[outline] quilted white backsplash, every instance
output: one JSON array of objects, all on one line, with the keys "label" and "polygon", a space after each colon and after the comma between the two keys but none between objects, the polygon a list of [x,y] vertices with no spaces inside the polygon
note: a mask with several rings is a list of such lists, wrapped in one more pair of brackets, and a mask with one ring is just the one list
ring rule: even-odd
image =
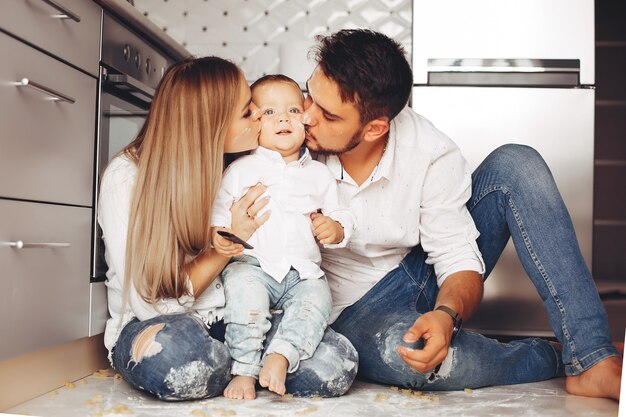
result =
[{"label": "quilted white backsplash", "polygon": [[284,73],[302,83],[307,79],[313,68],[312,62],[307,59],[307,52],[314,43],[314,35],[328,34],[343,28],[367,28],[379,31],[395,39],[403,45],[407,53],[407,58],[411,63],[412,37],[412,0],[160,0],[135,0],[135,7],[196,56],[215,55],[230,59],[241,67],[250,81],[269,73]]}]

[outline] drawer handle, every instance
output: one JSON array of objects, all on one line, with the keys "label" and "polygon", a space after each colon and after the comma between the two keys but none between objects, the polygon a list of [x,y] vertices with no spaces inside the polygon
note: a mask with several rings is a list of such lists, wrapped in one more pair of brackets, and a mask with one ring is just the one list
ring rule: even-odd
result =
[{"label": "drawer handle", "polygon": [[22,78],[17,84],[18,87],[29,87],[41,92],[47,95],[52,97],[56,101],[63,101],[71,104],[75,104],[75,99],[49,88],[42,85],[27,78]]},{"label": "drawer handle", "polygon": [[70,243],[43,242],[35,243],[30,243],[19,240],[17,241],[0,241],[0,247],[10,247],[18,249],[27,248],[65,248],[72,247]]},{"label": "drawer handle", "polygon": [[80,22],[81,20],[80,16],[74,13],[66,7],[53,0],[41,0],[62,14],[53,17],[57,18],[68,19],[68,18],[73,20],[76,22]]}]

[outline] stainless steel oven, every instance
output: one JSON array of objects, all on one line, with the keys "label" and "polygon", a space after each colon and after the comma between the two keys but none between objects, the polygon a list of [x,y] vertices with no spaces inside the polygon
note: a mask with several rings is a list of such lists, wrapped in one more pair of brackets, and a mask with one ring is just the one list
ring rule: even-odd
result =
[{"label": "stainless steel oven", "polygon": [[102,45],[99,84],[99,110],[96,164],[96,183],[94,199],[93,244],[91,283],[104,281],[107,268],[104,258],[104,247],[101,237],[101,232],[97,223],[97,209],[100,178],[110,159],[135,138],[142,126],[148,113],[154,92],[166,68],[174,62],[158,49],[136,33],[130,30],[118,20],[105,12],[102,24]]}]

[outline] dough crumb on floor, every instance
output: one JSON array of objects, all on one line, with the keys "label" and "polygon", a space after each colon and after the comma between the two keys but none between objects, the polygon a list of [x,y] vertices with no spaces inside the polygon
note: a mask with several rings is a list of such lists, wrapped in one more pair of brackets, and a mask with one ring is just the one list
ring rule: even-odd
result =
[{"label": "dough crumb on floor", "polygon": [[374,402],[379,402],[386,401],[389,397],[388,395],[380,393],[378,393],[374,399]]},{"label": "dough crumb on floor", "polygon": [[298,412],[296,413],[299,415],[303,415],[315,412],[319,409],[318,408],[314,406],[312,406]]},{"label": "dough crumb on floor", "polygon": [[373,384],[357,380],[346,395],[332,398],[281,396],[265,390],[259,390],[256,401],[235,401],[221,396],[195,401],[167,402],[141,392],[133,388],[123,380],[115,380],[115,372],[104,369],[88,377],[88,385],[76,380],[74,389],[66,389],[61,380],[61,388],[6,411],[12,414],[26,414],[43,417],[261,417],[335,416],[340,417],[401,417],[405,416],[434,417],[462,415],[468,417],[506,416],[527,417],[616,417],[618,405],[615,401],[574,396],[567,394],[564,388],[564,378],[558,378],[537,383],[482,388],[478,390],[466,390],[437,392],[412,390],[401,387],[393,389],[388,386]]}]

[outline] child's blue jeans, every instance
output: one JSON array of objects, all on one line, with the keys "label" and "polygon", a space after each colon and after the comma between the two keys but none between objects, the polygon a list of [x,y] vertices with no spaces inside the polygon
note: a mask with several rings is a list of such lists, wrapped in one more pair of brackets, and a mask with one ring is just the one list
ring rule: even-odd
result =
[{"label": "child's blue jeans", "polygon": [[[325,276],[318,279],[300,279],[299,273],[293,268],[280,283],[263,271],[257,259],[251,256],[244,255],[233,259],[225,268],[222,274],[226,300],[224,319],[226,326],[225,340],[233,360],[232,374],[257,377],[261,368],[262,354],[279,353],[289,361],[288,373],[292,373],[299,368],[300,361],[310,358],[317,348],[324,334],[332,306],[330,291]],[[266,335],[270,328],[270,308],[284,310],[283,318],[267,348],[263,351],[263,345]]]}]

